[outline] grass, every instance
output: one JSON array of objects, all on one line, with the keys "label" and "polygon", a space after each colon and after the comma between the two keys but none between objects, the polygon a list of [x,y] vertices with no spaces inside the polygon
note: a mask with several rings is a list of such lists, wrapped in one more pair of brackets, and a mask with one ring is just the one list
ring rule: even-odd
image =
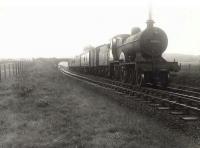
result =
[{"label": "grass", "polygon": [[172,79],[171,77],[171,82],[175,84],[187,85],[195,87],[200,87],[200,65],[190,64],[188,65],[182,65],[181,68],[180,72],[176,73],[176,75],[173,75]]},{"label": "grass", "polygon": [[189,86],[196,87],[200,87],[200,71],[199,73],[195,73],[189,72],[191,73],[185,72],[179,72],[177,75],[171,78],[171,82],[175,84],[179,84]]}]

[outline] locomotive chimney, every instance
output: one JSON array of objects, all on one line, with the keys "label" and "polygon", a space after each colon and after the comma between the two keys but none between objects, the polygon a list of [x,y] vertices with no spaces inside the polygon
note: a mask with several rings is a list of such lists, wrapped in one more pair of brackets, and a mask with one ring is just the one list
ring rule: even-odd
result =
[{"label": "locomotive chimney", "polygon": [[152,19],[152,4],[150,0],[149,7],[149,11],[148,15],[149,13],[149,18],[146,23],[147,23],[147,27],[148,29],[153,27],[154,21]]},{"label": "locomotive chimney", "polygon": [[154,21],[149,19],[150,20],[147,20],[146,24],[147,22],[147,28],[149,29],[153,27]]}]

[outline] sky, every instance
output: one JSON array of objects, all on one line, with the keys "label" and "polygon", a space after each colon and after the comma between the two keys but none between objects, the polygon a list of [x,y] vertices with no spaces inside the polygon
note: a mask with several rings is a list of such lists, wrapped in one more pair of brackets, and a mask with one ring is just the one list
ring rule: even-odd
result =
[{"label": "sky", "polygon": [[[142,30],[146,28],[146,21],[148,18],[148,14],[149,0],[0,0],[0,58],[20,58],[43,57],[72,57],[82,52],[84,47],[89,45],[96,46],[106,43],[108,43],[112,36],[119,34],[129,34],[132,27],[140,27]],[[168,46],[165,52],[168,53],[178,53],[185,54],[200,55],[200,8],[200,4],[199,0],[170,0],[166,1],[158,0],[151,0],[152,6],[152,16],[156,26],[162,28],[166,33],[168,37]]]}]

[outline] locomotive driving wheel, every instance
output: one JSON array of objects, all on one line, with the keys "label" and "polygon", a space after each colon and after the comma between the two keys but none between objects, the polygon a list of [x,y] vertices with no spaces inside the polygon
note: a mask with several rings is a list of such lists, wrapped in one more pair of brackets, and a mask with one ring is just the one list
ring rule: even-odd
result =
[{"label": "locomotive driving wheel", "polygon": [[127,82],[128,71],[127,70],[124,66],[122,66],[120,72],[121,72],[120,75],[120,80],[123,82]]},{"label": "locomotive driving wheel", "polygon": [[169,80],[169,76],[168,72],[162,72],[161,75],[161,86],[164,87],[164,88],[168,86]]},{"label": "locomotive driving wheel", "polygon": [[140,71],[139,70],[136,74],[136,84],[139,88],[140,87],[143,85],[144,79],[144,73],[143,73]]},{"label": "locomotive driving wheel", "polygon": [[119,65],[114,65],[114,80],[118,80],[119,78]]},{"label": "locomotive driving wheel", "polygon": [[133,69],[131,69],[130,72],[130,80],[131,84],[136,84],[136,71]]}]

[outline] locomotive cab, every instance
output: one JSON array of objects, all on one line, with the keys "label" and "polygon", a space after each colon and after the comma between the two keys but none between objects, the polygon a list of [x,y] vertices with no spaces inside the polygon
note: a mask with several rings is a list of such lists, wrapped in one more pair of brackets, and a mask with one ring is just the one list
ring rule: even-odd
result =
[{"label": "locomotive cab", "polygon": [[126,38],[127,38],[131,35],[125,34],[119,34],[121,35],[117,35],[112,38],[110,44],[110,49],[112,50],[112,54],[114,59],[114,61],[118,61],[122,50],[121,48],[118,48],[122,46]]}]

